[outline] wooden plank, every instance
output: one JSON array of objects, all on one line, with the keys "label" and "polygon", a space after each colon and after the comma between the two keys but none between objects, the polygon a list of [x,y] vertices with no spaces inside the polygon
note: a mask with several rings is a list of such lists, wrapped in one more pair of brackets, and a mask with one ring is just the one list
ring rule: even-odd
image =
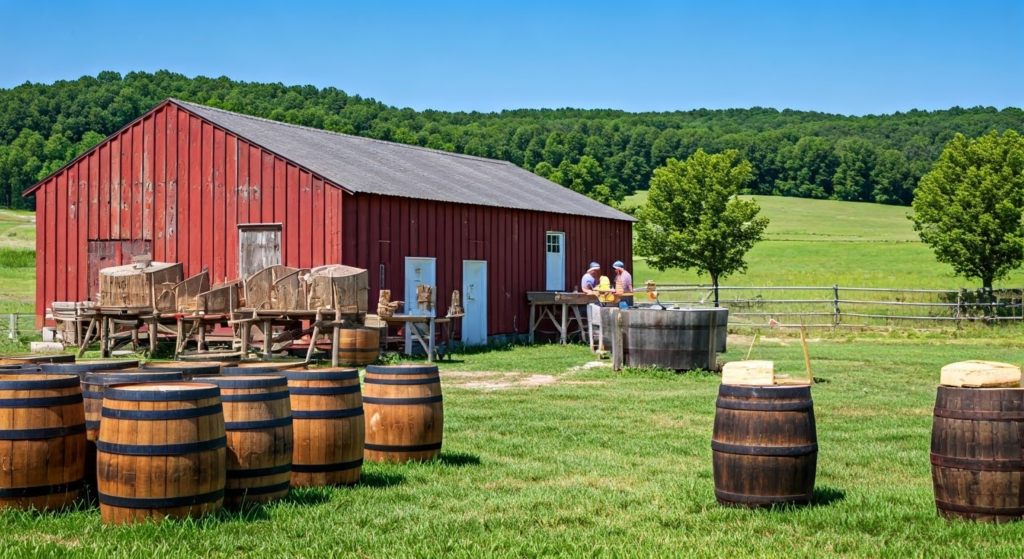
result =
[{"label": "wooden plank", "polygon": [[946,386],[980,388],[1019,387],[1021,382],[1021,368],[1015,365],[997,362],[973,360],[949,364],[941,368],[940,375],[940,384]]},{"label": "wooden plank", "polygon": [[132,225],[130,239],[144,239],[142,223],[147,217],[143,201],[142,165],[144,153],[143,144],[143,121],[138,121],[132,128],[132,162],[130,179],[128,183],[131,193],[131,206],[129,212]]},{"label": "wooden plank", "polygon": [[218,128],[213,128],[213,164],[212,168],[213,188],[213,214],[209,224],[212,229],[213,244],[212,249],[212,260],[203,263],[209,267],[209,272],[215,283],[226,281],[227,245],[225,231],[227,220],[227,208],[225,186],[225,177],[226,173],[225,160],[226,140],[224,131]]},{"label": "wooden plank", "polygon": [[274,170],[273,174],[274,180],[273,190],[274,194],[273,211],[273,221],[279,223],[284,223],[287,219],[287,203],[286,199],[287,193],[287,165],[283,158],[278,157],[274,157],[273,162]]},{"label": "wooden plank", "polygon": [[153,242],[154,259],[158,261],[166,261],[167,252],[166,225],[166,158],[167,154],[166,127],[166,109],[158,111],[154,116],[153,145],[154,150],[152,153],[153,169],[151,174],[154,184],[152,213],[153,217],[153,229],[151,238]]},{"label": "wooden plank", "polygon": [[249,219],[248,223],[260,223],[263,221],[262,216],[262,209],[263,183],[261,175],[261,150],[257,147],[250,144],[248,157],[249,161]]},{"label": "wooden plank", "polygon": [[188,181],[189,200],[188,211],[183,215],[187,220],[186,228],[181,230],[189,237],[188,259],[182,262],[186,264],[184,274],[189,275],[200,269],[203,255],[202,210],[204,203],[202,196],[201,171],[202,160],[201,153],[201,119],[189,114],[188,153],[189,176]]},{"label": "wooden plank", "polygon": [[299,267],[304,268],[311,268],[313,247],[312,246],[312,237],[315,226],[312,217],[312,178],[310,174],[300,168],[299,175],[300,188],[299,197],[301,220],[301,226],[299,248]]},{"label": "wooden plank", "polygon": [[203,121],[201,125],[201,177],[202,184],[200,205],[202,209],[201,217],[202,253],[201,261],[198,266],[189,271],[186,275],[194,275],[204,268],[213,266],[215,262],[214,246],[216,241],[214,231],[216,222],[215,211],[223,212],[223,202],[219,208],[216,205],[213,180],[214,166],[214,155],[213,126],[209,122]]},{"label": "wooden plank", "polygon": [[227,141],[225,159],[226,175],[225,182],[226,214],[225,237],[225,248],[226,262],[224,268],[225,281],[237,278],[238,262],[237,258],[238,254],[237,208],[239,191],[238,186],[238,140],[236,136],[229,133],[226,137]]},{"label": "wooden plank", "polygon": [[111,138],[110,145],[109,166],[110,164],[110,208],[109,239],[121,239],[120,227],[121,219],[121,169],[122,165],[121,138],[121,134]]},{"label": "wooden plank", "polygon": [[100,196],[100,186],[99,173],[100,165],[99,150],[97,150],[87,158],[87,163],[89,171],[88,180],[88,207],[87,212],[89,217],[88,238],[94,239],[98,238],[99,232]]},{"label": "wooden plank", "polygon": [[[154,172],[153,168],[155,145],[155,115],[150,115],[142,120],[143,137],[142,142],[142,169],[140,186],[142,195],[142,221],[141,238],[156,241],[153,235],[155,200]],[[154,248],[158,245],[155,241]]]},{"label": "wooden plank", "polygon": [[79,195],[78,164],[70,166],[65,173],[67,177],[67,200],[66,216],[62,238],[64,242],[62,249],[65,254],[66,278],[66,283],[63,287],[63,294],[62,301],[77,301],[77,283],[79,283],[77,263],[78,253],[78,233],[80,217],[79,212]]},{"label": "wooden plank", "polygon": [[240,138],[238,141],[238,188],[237,223],[242,224],[251,223],[249,212],[250,199],[249,158],[249,144]]},{"label": "wooden plank", "polygon": [[78,237],[74,246],[77,252],[76,263],[76,271],[74,284],[76,301],[86,300],[86,292],[87,276],[85,275],[87,258],[87,247],[89,236],[90,203],[89,199],[90,189],[90,158],[83,158],[78,164],[79,187],[77,212],[79,217]]},{"label": "wooden plank", "polygon": [[56,239],[56,291],[50,294],[55,299],[45,302],[48,306],[53,300],[66,301],[67,269],[67,232],[69,227],[67,210],[68,204],[67,170],[57,175],[56,180],[57,203],[56,210],[56,223],[57,229],[53,232]]},{"label": "wooden plank", "polygon": [[299,188],[299,168],[289,164],[286,168],[285,190],[286,198],[286,218],[284,222],[283,241],[285,243],[284,258],[283,262],[292,266],[299,266],[299,247],[301,235],[300,231],[303,225],[300,221]]},{"label": "wooden plank", "polygon": [[99,210],[97,239],[110,239],[111,213],[112,206],[111,193],[111,166],[110,162],[111,144],[111,140],[101,144],[98,152],[99,156],[99,202],[98,206]]},{"label": "wooden plank", "polygon": [[312,179],[312,200],[311,239],[312,245],[311,262],[310,266],[317,266],[326,264],[324,257],[325,236],[327,235],[325,205],[324,201],[325,196],[323,182],[321,178],[313,176]]},{"label": "wooden plank", "polygon": [[261,150],[262,164],[261,183],[262,209],[261,213],[262,221],[268,223],[273,222],[274,216],[275,187],[274,186],[274,155],[269,152]]},{"label": "wooden plank", "polygon": [[165,194],[166,200],[163,217],[165,245],[165,259],[169,262],[177,262],[177,246],[178,239],[176,226],[178,201],[177,176],[177,108],[171,103],[165,109],[166,116],[165,143],[166,148],[165,161],[165,175],[166,187]]},{"label": "wooden plank", "polygon": [[175,222],[177,242],[177,261],[187,262],[190,248],[191,233],[189,229],[190,197],[191,188],[189,155],[190,151],[190,116],[185,110],[177,110],[177,138],[178,142],[176,166],[177,196],[178,205]]}]

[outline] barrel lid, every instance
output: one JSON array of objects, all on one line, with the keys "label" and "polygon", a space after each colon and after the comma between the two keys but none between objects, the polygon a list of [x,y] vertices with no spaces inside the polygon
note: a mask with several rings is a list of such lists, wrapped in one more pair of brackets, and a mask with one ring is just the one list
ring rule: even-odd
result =
[{"label": "barrel lid", "polygon": [[320,369],[305,371],[284,371],[283,373],[289,381],[317,381],[340,380],[353,380],[359,378],[358,368],[333,368],[331,369]]},{"label": "barrel lid", "polygon": [[370,365],[366,367],[366,372],[374,374],[401,375],[424,374],[436,374],[440,371],[436,365],[410,364],[398,364],[396,365]]},{"label": "barrel lid", "polygon": [[149,372],[142,370],[133,370],[122,372],[109,372],[87,373],[82,380],[83,384],[104,385],[124,383],[145,382],[173,382],[182,380],[182,375],[180,371],[155,371]]},{"label": "barrel lid", "polygon": [[262,388],[283,387],[287,387],[287,378],[283,375],[278,375],[265,374],[261,375],[236,375],[224,377],[208,378],[204,379],[203,382],[220,386],[222,388],[242,389],[251,388]]},{"label": "barrel lid", "polygon": [[136,360],[90,360],[86,361],[78,361],[74,363],[51,363],[41,364],[42,371],[46,373],[58,373],[62,374],[77,373],[84,373],[111,370],[119,370],[138,367],[140,361]]},{"label": "barrel lid", "polygon": [[168,401],[191,400],[211,398],[220,396],[220,390],[218,386],[206,383],[178,382],[109,385],[104,388],[104,398],[113,400],[136,401]]},{"label": "barrel lid", "polygon": [[41,374],[2,374],[0,377],[0,390],[24,390],[75,388],[79,385],[79,378],[75,375]]}]

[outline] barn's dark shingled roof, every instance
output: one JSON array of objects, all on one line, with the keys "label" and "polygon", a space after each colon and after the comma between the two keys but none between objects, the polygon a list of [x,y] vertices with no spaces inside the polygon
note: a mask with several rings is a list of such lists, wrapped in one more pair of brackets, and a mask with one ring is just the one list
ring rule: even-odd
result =
[{"label": "barn's dark shingled roof", "polygon": [[576,215],[635,221],[631,216],[556,184],[508,162],[446,152],[414,146],[348,135],[272,121],[172,99],[179,106],[320,175],[326,179],[355,193],[366,193]]}]

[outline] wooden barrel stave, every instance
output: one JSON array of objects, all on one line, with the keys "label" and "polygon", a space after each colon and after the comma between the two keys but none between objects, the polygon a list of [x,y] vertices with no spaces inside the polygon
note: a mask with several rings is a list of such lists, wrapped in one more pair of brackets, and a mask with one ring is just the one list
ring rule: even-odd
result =
[{"label": "wooden barrel stave", "polygon": [[817,441],[810,387],[750,386],[721,385],[717,402],[712,445],[716,499],[722,504],[755,507],[764,507],[782,504],[808,504],[812,498],[816,473]]},{"label": "wooden barrel stave", "polygon": [[0,508],[33,509],[39,510],[66,508],[81,497],[85,459],[85,419],[78,377],[73,375],[0,375],[0,464]]},{"label": "wooden barrel stave", "polygon": [[287,371],[293,418],[294,446],[291,482],[293,486],[351,485],[359,481],[363,459],[365,434],[359,377],[357,369],[321,369],[313,371]]},{"label": "wooden barrel stave", "polygon": [[155,384],[108,386],[105,390],[103,417],[100,428],[97,463],[100,507],[104,524],[120,524],[152,519],[198,517],[218,511],[223,501],[226,467],[226,439],[219,390],[215,385],[194,383],[163,383]]},{"label": "wooden barrel stave", "polygon": [[436,366],[414,365],[371,366],[366,369],[363,401],[365,410],[366,432],[365,456],[367,460],[378,462],[424,461],[433,459],[440,455],[443,438],[443,401],[439,374]]},{"label": "wooden barrel stave", "polygon": [[171,362],[148,362],[140,368],[144,370],[161,371],[173,371],[180,372],[182,376],[185,380],[191,380],[197,377],[204,377],[221,375],[221,368],[229,365],[217,362],[189,363],[191,362],[169,361]]},{"label": "wooden barrel stave", "polygon": [[338,354],[340,362],[345,365],[358,366],[370,364],[378,359],[380,346],[380,330],[369,328],[356,328],[354,329],[341,329],[339,337],[339,349]]},{"label": "wooden barrel stave", "polygon": [[246,503],[268,503],[285,497],[289,493],[293,447],[293,432],[289,392],[286,377],[278,375],[260,375],[256,376],[236,376],[207,379],[210,383],[220,386],[223,401],[228,452],[227,461],[227,473],[224,506],[238,507]]},{"label": "wooden barrel stave", "polygon": [[46,374],[74,374],[83,377],[86,373],[130,369],[138,368],[139,360],[121,360],[85,360],[67,363],[46,363],[40,364],[41,371]]},{"label": "wooden barrel stave", "polygon": [[992,389],[939,386],[934,413],[931,446],[931,457],[934,494],[938,514],[943,517],[1002,523],[1024,519],[1024,447],[1024,390],[1010,388]]}]

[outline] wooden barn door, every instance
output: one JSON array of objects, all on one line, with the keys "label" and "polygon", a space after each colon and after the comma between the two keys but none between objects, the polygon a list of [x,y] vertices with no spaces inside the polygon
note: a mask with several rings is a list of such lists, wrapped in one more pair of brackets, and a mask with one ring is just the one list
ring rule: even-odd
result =
[{"label": "wooden barn door", "polygon": [[96,301],[99,291],[99,271],[105,268],[123,265],[131,264],[133,256],[145,254],[151,254],[151,242],[147,240],[139,241],[117,241],[89,241],[87,247],[88,260],[87,265],[87,300]]},{"label": "wooden barn door", "polygon": [[238,229],[239,250],[238,267],[238,278],[244,279],[256,272],[271,266],[282,264],[282,224],[239,224]]}]

